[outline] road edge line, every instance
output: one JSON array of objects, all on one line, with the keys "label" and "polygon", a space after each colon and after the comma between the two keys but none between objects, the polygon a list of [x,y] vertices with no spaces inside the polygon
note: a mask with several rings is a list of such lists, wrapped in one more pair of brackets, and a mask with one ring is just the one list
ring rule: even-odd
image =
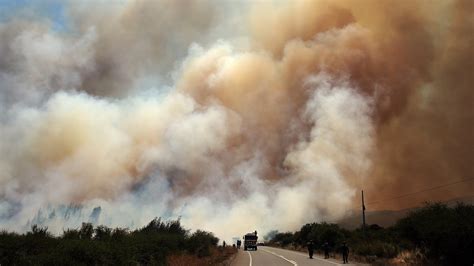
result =
[{"label": "road edge line", "polygon": [[[292,250],[287,249],[283,249],[279,248],[270,247],[268,248],[280,249],[282,250],[291,252],[304,257],[306,257],[309,255],[304,255],[304,253]],[[341,263],[334,262],[329,260],[323,259],[316,256],[313,256],[313,259],[316,259],[321,261],[330,263],[336,265],[341,265]]]},{"label": "road edge line", "polygon": [[298,265],[295,261],[291,260],[290,260],[286,258],[282,255],[277,254],[273,252],[263,249],[260,250],[262,250],[273,255],[285,260],[286,261],[294,265],[294,266],[298,266]]}]

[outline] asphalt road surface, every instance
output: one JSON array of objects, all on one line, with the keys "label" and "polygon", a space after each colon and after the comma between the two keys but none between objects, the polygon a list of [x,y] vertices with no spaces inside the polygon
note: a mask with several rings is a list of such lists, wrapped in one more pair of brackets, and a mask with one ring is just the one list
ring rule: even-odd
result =
[{"label": "asphalt road surface", "polygon": [[[232,266],[303,266],[315,266],[313,265],[322,266],[347,265],[362,265],[360,264],[341,264],[343,262],[332,259],[327,260],[317,256],[313,256],[313,259],[309,259],[308,253],[299,252],[264,246],[259,246],[257,251],[252,250],[248,251],[239,250],[238,253],[232,263]],[[350,255],[349,257],[349,263],[350,261]]]}]

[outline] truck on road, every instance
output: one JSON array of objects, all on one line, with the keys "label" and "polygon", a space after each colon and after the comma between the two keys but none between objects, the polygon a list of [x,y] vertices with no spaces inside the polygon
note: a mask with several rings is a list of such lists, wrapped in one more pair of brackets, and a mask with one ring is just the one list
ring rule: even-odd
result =
[{"label": "truck on road", "polygon": [[252,233],[247,233],[247,234],[243,236],[244,244],[244,250],[252,249],[257,250],[257,239],[258,241],[257,231],[256,231]]}]

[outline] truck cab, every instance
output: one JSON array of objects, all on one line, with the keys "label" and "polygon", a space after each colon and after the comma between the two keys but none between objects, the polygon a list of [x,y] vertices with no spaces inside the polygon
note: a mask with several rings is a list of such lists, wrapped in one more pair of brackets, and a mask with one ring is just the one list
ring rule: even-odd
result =
[{"label": "truck cab", "polygon": [[255,232],[251,233],[247,233],[247,234],[243,236],[244,244],[244,250],[252,249],[257,250],[257,242],[258,238],[256,230]]}]

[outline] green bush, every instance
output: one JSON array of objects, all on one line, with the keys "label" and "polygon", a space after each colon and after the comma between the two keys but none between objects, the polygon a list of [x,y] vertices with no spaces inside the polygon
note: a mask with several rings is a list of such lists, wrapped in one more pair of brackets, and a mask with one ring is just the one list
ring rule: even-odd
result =
[{"label": "green bush", "polygon": [[286,246],[295,242],[297,238],[295,238],[294,234],[290,232],[285,232],[287,233],[276,233],[273,238],[270,242],[273,243],[283,246]]},{"label": "green bush", "polygon": [[179,220],[164,222],[159,219],[154,219],[145,227],[132,231],[121,228],[112,229],[105,226],[94,227],[91,223],[83,223],[80,229],[66,229],[60,237],[51,236],[46,227],[33,226],[30,232],[21,235],[4,231],[0,232],[0,265],[128,265],[132,264],[155,265],[165,265],[167,257],[174,254],[188,253],[203,257],[210,255],[210,247],[217,245],[218,239],[211,233],[203,231],[197,231],[191,235],[181,225]]},{"label": "green bush", "polygon": [[397,222],[396,227],[401,237],[412,242],[425,253],[427,257],[436,259],[447,265],[472,265],[474,262],[474,205],[457,204],[454,208],[449,208],[446,204],[435,203],[433,204],[428,204],[424,207],[412,212],[406,217]]},{"label": "green bush", "polygon": [[432,203],[424,206],[410,213],[404,218],[399,220],[395,226],[388,228],[383,228],[377,225],[370,225],[364,230],[360,228],[350,231],[340,228],[337,224],[319,223],[310,223],[303,225],[299,231],[294,232],[280,233],[273,231],[269,235],[271,244],[283,246],[291,245],[304,247],[309,240],[313,240],[316,248],[321,248],[324,242],[328,242],[331,252],[338,252],[341,244],[346,240],[352,253],[364,256],[376,256],[380,258],[395,258],[402,250],[420,250],[429,261],[449,265],[472,265],[474,261],[474,205],[458,204],[451,208],[444,204],[438,203]]},{"label": "green bush", "polygon": [[97,240],[101,240],[103,241],[110,240],[112,236],[112,229],[105,226],[99,226],[94,229],[94,239]]},{"label": "green bush", "polygon": [[218,242],[218,238],[215,237],[212,233],[199,230],[198,230],[190,236],[187,242],[187,249],[191,252],[195,254],[199,257],[209,256],[210,254],[210,247],[212,246],[216,246]]}]

